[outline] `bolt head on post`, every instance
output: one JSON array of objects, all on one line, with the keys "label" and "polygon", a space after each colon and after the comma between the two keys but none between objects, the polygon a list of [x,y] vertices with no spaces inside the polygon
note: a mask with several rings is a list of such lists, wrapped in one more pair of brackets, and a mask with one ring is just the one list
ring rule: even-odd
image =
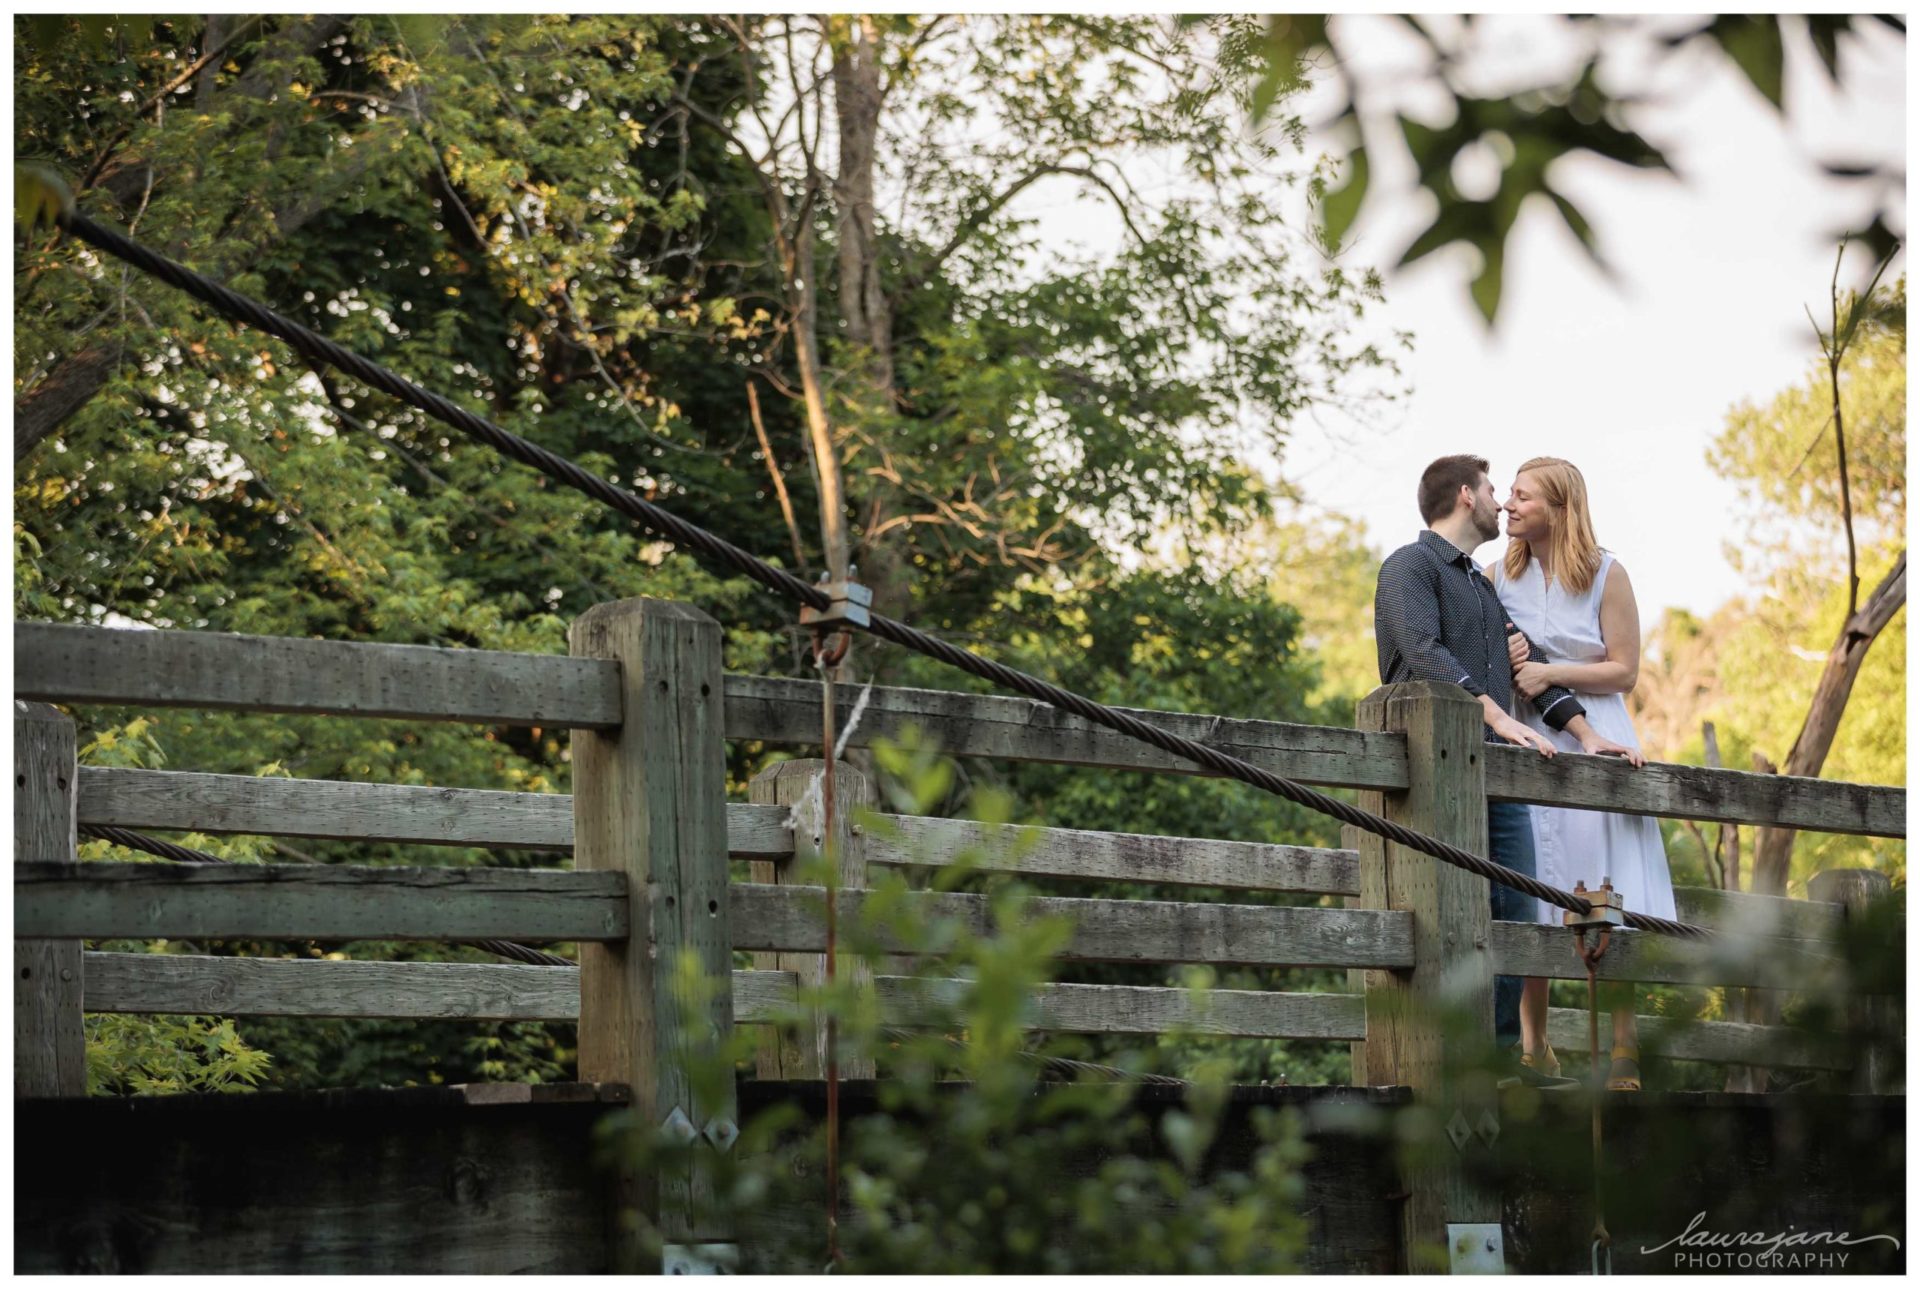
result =
[{"label": "bolt head on post", "polygon": [[871,620],[872,589],[852,580],[828,580],[823,578],[819,585],[831,602],[827,609],[817,609],[803,605],[800,610],[801,625],[817,628],[840,626],[869,627]]},{"label": "bolt head on post", "polygon": [[1587,914],[1570,911],[1563,912],[1563,925],[1573,929],[1593,929],[1625,926],[1625,909],[1620,897],[1611,886],[1610,879],[1604,878],[1598,890],[1589,891],[1582,881],[1576,881],[1573,893],[1586,899],[1591,906]]}]

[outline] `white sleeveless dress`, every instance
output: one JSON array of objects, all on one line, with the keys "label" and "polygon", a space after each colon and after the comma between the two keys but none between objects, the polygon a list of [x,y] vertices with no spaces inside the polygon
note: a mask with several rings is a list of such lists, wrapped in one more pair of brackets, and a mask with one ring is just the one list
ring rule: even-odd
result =
[{"label": "white sleeveless dress", "polygon": [[[1608,876],[1629,911],[1672,920],[1676,915],[1670,872],[1657,820],[1648,817],[1560,807],[1530,805],[1539,879],[1569,891],[1578,879],[1595,889]],[[1600,607],[1606,578],[1615,560],[1603,551],[1601,566],[1588,592],[1576,595],[1558,581],[1548,587],[1536,560],[1516,579],[1508,581],[1503,564],[1496,564],[1492,578],[1500,599],[1515,624],[1542,649],[1550,663],[1588,664],[1606,660],[1606,649],[1601,630]],[[1622,693],[1595,694],[1575,688],[1592,729],[1608,740],[1638,749],[1639,743]],[[1528,700],[1515,693],[1513,716],[1545,736],[1561,751],[1579,753],[1579,741],[1570,733],[1551,730]],[[1537,921],[1560,926],[1563,911],[1542,901],[1536,912]]]}]

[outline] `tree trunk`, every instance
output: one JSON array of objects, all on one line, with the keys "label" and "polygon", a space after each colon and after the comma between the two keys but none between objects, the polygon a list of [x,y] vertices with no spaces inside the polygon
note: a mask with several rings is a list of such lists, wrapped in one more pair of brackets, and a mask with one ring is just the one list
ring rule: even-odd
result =
[{"label": "tree trunk", "polygon": [[[849,397],[871,415],[886,417],[894,406],[892,304],[884,286],[882,256],[874,194],[878,144],[885,94],[881,36],[873,16],[850,17],[835,44],[832,80],[838,144],[834,192],[839,301],[848,345],[854,350]],[[885,612],[904,615],[911,601],[912,568],[901,549],[861,543],[862,580],[873,590],[875,606]],[[857,502],[871,530],[894,512],[892,489],[882,478],[865,478]]]},{"label": "tree trunk", "polygon": [[884,98],[880,39],[872,15],[849,19],[845,36],[837,45],[833,67],[838,154],[834,188],[841,310],[849,343],[864,351],[868,392],[890,400],[893,376],[890,302],[883,289],[874,190],[878,134]]},{"label": "tree trunk", "polygon": [[92,398],[111,376],[121,359],[122,347],[112,344],[94,344],[66,357],[24,397],[16,402],[15,427],[15,461],[19,462]]},{"label": "tree trunk", "polygon": [[[1892,568],[1875,589],[1864,607],[1848,619],[1831,649],[1803,725],[1781,770],[1791,776],[1817,777],[1830,750],[1859,671],[1872,644],[1905,602],[1906,551],[1902,551]],[[1763,827],[1759,833],[1753,865],[1753,892],[1762,894],[1785,895],[1795,830]]]}]

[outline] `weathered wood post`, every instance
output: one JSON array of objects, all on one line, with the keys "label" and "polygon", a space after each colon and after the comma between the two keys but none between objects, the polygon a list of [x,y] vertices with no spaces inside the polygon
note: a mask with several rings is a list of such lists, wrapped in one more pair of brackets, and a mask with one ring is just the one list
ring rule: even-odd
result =
[{"label": "weathered wood post", "polygon": [[[756,883],[791,885],[812,881],[825,845],[824,795],[818,787],[826,762],[818,759],[795,759],[768,766],[748,784],[751,803],[784,807],[792,812],[795,849],[790,861],[754,860],[749,867]],[[839,889],[862,890],[867,886],[864,834],[854,830],[854,812],[872,803],[872,788],[866,776],[843,760],[835,769],[836,812],[834,835]],[[756,1052],[757,1074],[764,1079],[822,1079],[825,1075],[825,1021],[817,1017],[804,1033],[786,1033],[769,1026]],[[825,954],[755,952],[755,969],[794,971],[802,988],[819,985],[825,978]],[[836,964],[836,978],[871,989],[873,970],[860,956],[841,953]],[[849,1059],[843,1052],[838,1063],[842,1078],[867,1079],[874,1077],[874,1064],[870,1054]]]},{"label": "weathered wood post", "polygon": [[[1367,904],[1369,889],[1384,890],[1384,873],[1375,874],[1370,889],[1367,871],[1377,862],[1383,863],[1382,843],[1353,825],[1343,825],[1340,834],[1340,848],[1357,852],[1360,858],[1362,893],[1345,897],[1344,904],[1348,908],[1385,907],[1379,903]],[[1350,1042],[1350,1086],[1368,1086],[1367,1042],[1361,1039]],[[1367,970],[1350,968],[1347,972],[1348,992],[1363,996],[1367,991]],[[1376,801],[1367,808],[1378,811],[1377,794],[1366,794],[1362,799]]]},{"label": "weathered wood post", "polygon": [[[1896,1073],[1899,1067],[1896,1052],[1888,1049],[1888,1037],[1896,1039],[1903,1031],[1898,1012],[1898,999],[1885,995],[1868,995],[1855,992],[1848,997],[1845,1021],[1854,1032],[1875,1036],[1862,1053],[1862,1061],[1854,1070],[1854,1088],[1860,1092],[1891,1094],[1903,1091],[1903,1083]],[[1876,901],[1890,897],[1892,880],[1887,875],[1871,869],[1841,869],[1817,873],[1808,880],[1808,898],[1812,901],[1842,905],[1846,922],[1856,922],[1866,916]]]},{"label": "weathered wood post", "polygon": [[[625,1083],[642,1128],[662,1128],[694,1147],[690,1168],[645,1179],[625,1175],[617,1199],[623,1207],[646,1205],[656,1217],[669,1267],[731,1265],[735,1233],[712,1201],[712,1153],[731,1149],[738,1132],[734,1080],[718,1055],[732,1028],[721,627],[714,619],[689,606],[651,598],[596,605],[575,621],[568,635],[573,656],[611,659],[621,664],[622,726],[615,731],[573,731],[575,868],[619,871],[628,875],[632,931],[627,942],[581,945],[579,1076],[583,1081]],[[614,1248],[621,1269],[634,1269],[640,1250],[623,1223]]]},{"label": "weathered wood post", "polygon": [[[1409,1086],[1441,1134],[1427,1143],[1443,1162],[1417,1162],[1408,1167],[1402,1233],[1411,1271],[1438,1269],[1419,1263],[1421,1251],[1445,1247],[1454,1266],[1483,1264],[1501,1219],[1500,1196],[1469,1184],[1463,1165],[1469,1152],[1487,1150],[1499,1130],[1493,1074],[1493,979],[1489,882],[1476,875],[1365,833],[1358,835],[1363,906],[1411,912],[1415,963],[1410,971],[1367,971],[1365,1072],[1356,1083]],[[1480,855],[1487,855],[1487,808],[1481,708],[1477,700],[1455,686],[1415,681],[1376,689],[1358,708],[1357,723],[1361,729],[1405,733],[1410,784],[1405,792],[1360,794],[1361,805],[1392,820]],[[1449,1064],[1443,1020],[1461,1026],[1453,1035],[1485,1050],[1457,1051]],[[1455,1237],[1469,1241],[1470,1247],[1455,1249]]]},{"label": "weathered wood post", "polygon": [[[15,1097],[85,1096],[86,1084],[81,940],[15,940]],[[76,733],[73,721],[48,704],[15,700],[14,862],[77,863]]]}]

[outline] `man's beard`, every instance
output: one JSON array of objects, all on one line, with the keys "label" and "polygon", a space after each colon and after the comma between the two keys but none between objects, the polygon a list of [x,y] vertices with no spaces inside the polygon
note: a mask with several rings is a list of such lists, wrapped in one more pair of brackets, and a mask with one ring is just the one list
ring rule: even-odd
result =
[{"label": "man's beard", "polygon": [[1477,531],[1483,541],[1493,541],[1500,536],[1499,517],[1500,511],[1494,509],[1484,515],[1477,509],[1473,515],[1473,521]]}]

